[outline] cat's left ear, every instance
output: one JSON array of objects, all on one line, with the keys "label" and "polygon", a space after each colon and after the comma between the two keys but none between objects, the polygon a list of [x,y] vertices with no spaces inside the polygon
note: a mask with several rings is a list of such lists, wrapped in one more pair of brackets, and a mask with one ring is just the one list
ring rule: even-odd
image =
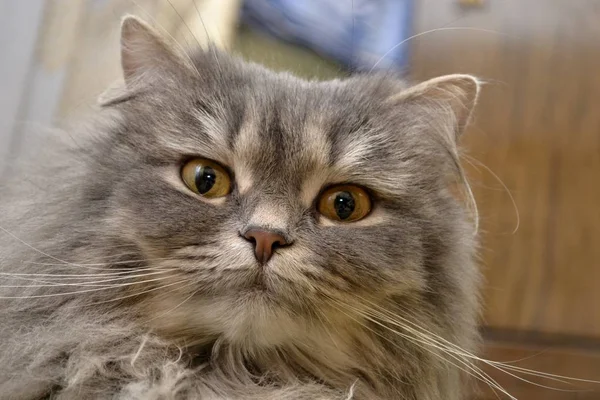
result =
[{"label": "cat's left ear", "polygon": [[431,79],[404,90],[392,99],[406,106],[414,105],[419,112],[428,114],[427,118],[433,121],[440,121],[444,124],[450,124],[454,135],[452,139],[456,141],[464,131],[471,117],[472,112],[477,102],[481,84],[478,79],[470,75],[454,74]]},{"label": "cat's left ear", "polygon": [[121,25],[121,64],[125,86],[110,89],[101,96],[99,101],[102,106],[107,106],[119,103],[128,99],[144,85],[162,78],[172,71],[192,71],[193,69],[189,62],[173,44],[144,21],[134,16],[128,15],[123,18]]}]

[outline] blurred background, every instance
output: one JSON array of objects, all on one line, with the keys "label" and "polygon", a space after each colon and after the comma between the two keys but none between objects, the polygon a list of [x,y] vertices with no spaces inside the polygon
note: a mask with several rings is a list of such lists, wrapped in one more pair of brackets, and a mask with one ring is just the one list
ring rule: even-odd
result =
[{"label": "blurred background", "polygon": [[[118,30],[121,16],[130,12],[158,25],[186,48],[212,41],[220,47],[279,70],[288,70],[308,78],[325,79],[373,69],[396,69],[410,79],[421,80],[448,73],[472,73],[487,81],[473,124],[464,138],[464,163],[471,178],[480,210],[482,238],[481,265],[485,278],[483,328],[485,343],[484,356],[497,361],[517,361],[514,365],[548,373],[600,380],[600,0],[194,0],[7,0],[0,1],[0,175],[8,157],[21,153],[31,126],[61,126],[92,111],[98,95],[120,78]],[[551,391],[489,368],[489,373],[518,399],[600,399],[600,387],[579,382],[573,387],[521,374],[523,379],[563,389]],[[496,395],[484,389],[477,399],[496,399]]]}]

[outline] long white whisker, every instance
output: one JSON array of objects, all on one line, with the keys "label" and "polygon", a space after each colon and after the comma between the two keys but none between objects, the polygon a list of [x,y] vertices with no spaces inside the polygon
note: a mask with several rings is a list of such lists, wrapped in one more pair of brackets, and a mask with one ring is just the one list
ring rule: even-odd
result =
[{"label": "long white whisker", "polygon": [[[458,368],[464,372],[471,375],[473,375],[461,367],[446,359],[434,352],[429,347],[423,346],[426,345],[438,349],[450,356],[460,363],[466,366],[467,368],[475,373],[474,377],[488,384],[492,389],[496,388],[510,397],[513,398],[510,394],[488,375],[478,367],[469,362],[468,361],[458,357],[433,343],[425,337],[425,339],[419,339],[424,336],[421,334],[416,337],[410,336],[397,331],[386,326],[364,314],[364,310],[361,310],[333,299],[337,303],[343,306],[351,308],[358,313],[372,322],[381,326],[386,329],[391,331],[400,336],[414,343],[418,346],[428,351],[432,354],[446,362]],[[367,327],[369,329],[375,333],[376,332]]]},{"label": "long white whisker", "polygon": [[[397,332],[392,329],[381,324],[382,327],[389,329],[403,337],[436,357],[441,359],[442,361],[455,367],[469,375],[471,375],[492,387],[497,389],[507,395],[512,400],[518,400],[509,393],[484,372],[477,367],[452,355],[451,356],[470,370],[474,370],[474,374],[466,370],[462,367],[434,352],[429,348],[421,344],[422,342],[415,338]],[[397,344],[382,336],[372,329],[362,324],[361,325],[380,337],[396,346]],[[341,309],[337,309],[356,322],[361,323],[357,319],[346,313]],[[362,315],[361,310],[355,310],[355,312],[359,312],[363,317],[369,319],[378,325],[378,322],[369,318],[368,316]],[[347,307],[349,306],[336,300],[336,302],[341,306]]]},{"label": "long white whisker", "polygon": [[0,296],[0,299],[17,299],[40,298],[44,298],[64,296],[79,294],[102,291],[106,290],[147,283],[164,280],[170,277],[166,277],[158,278],[136,282],[124,283],[107,287],[103,287],[84,290],[70,292],[58,293],[45,294],[41,295],[19,296]]},{"label": "long white whisker", "polygon": [[211,39],[203,18],[199,9],[196,3],[196,0],[192,0],[195,9],[199,19],[203,27],[207,40],[209,49],[210,49],[217,64],[218,70],[220,73],[222,70],[221,65],[219,59],[219,58],[216,52],[215,45],[211,43],[213,39]]},{"label": "long white whisker", "polygon": [[540,351],[539,351],[534,354],[516,359],[508,361],[503,361],[499,364],[508,365],[519,363],[536,357],[537,357],[545,353],[546,351],[547,350],[542,350]]},{"label": "long white whisker", "polygon": [[[502,367],[496,367],[501,371],[506,374],[524,382],[532,385],[551,390],[565,392],[581,392],[588,391],[585,389],[565,389],[548,386],[528,380],[524,378],[507,371]],[[561,380],[555,379],[551,380],[556,381],[566,384],[571,384]],[[539,376],[534,374],[529,374],[532,375]],[[490,364],[486,362],[486,364]]]},{"label": "long white whisker", "polygon": [[184,18],[183,17],[177,9],[172,3],[170,0],[166,0],[169,4],[170,6],[175,12],[178,16],[181,21],[195,40],[199,48],[203,48],[201,44],[194,33],[188,25]]},{"label": "long white whisker", "polygon": [[72,265],[76,265],[60,259],[55,257],[40,250],[31,245],[20,238],[11,232],[1,226],[0,225],[0,230],[7,234],[25,246],[35,251],[36,252],[56,261],[60,262],[62,264]]},{"label": "long white whisker", "polygon": [[[541,377],[565,384],[573,384],[564,380],[566,380],[600,384],[598,381],[574,378],[553,374],[545,373],[503,363],[487,360],[470,353],[449,341],[439,336],[427,331],[423,332],[423,328],[411,321],[400,316],[393,314],[368,300],[360,297],[365,301],[382,310],[388,315],[387,321],[400,327],[407,330],[411,330],[413,329],[388,318],[396,318],[415,327],[421,331],[416,333],[429,335],[438,339],[437,343],[441,346],[445,346],[448,350],[456,353],[463,357],[467,357],[479,361],[508,374],[504,369],[508,369],[525,374]],[[556,388],[552,388],[550,389],[563,390]],[[432,340],[436,339],[430,338]]]},{"label": "long white whisker", "polygon": [[24,278],[20,279],[31,280],[38,282],[43,282],[47,284],[35,285],[4,285],[0,286],[0,288],[20,288],[43,287],[77,286],[88,286],[117,287],[121,284],[115,285],[112,284],[108,285],[101,285],[104,283],[114,282],[131,279],[140,278],[146,278],[144,277],[160,274],[164,274],[172,271],[160,271],[156,272],[152,272],[143,274],[134,274],[106,279],[88,282],[59,282],[37,281],[32,279]]},{"label": "long white whisker", "polygon": [[508,365],[490,360],[486,360],[488,364],[498,365],[498,368],[504,368],[513,370],[518,371],[524,374],[537,376],[555,380],[569,384],[569,382],[559,380],[562,379],[569,381],[573,381],[585,383],[600,384],[600,381],[586,379],[576,378],[543,372],[529,369],[512,365]]},{"label": "long white whisker", "polygon": [[[414,328],[422,331],[426,334],[431,336],[439,341],[460,351],[471,356],[476,357],[463,349],[446,339],[438,335],[428,331],[423,328],[419,325],[412,321],[399,315],[393,313],[361,296],[359,296],[361,300],[368,303],[373,307],[377,308],[381,314],[385,315],[389,318],[397,318],[402,322],[410,325]],[[389,322],[394,322],[393,320]]]},{"label": "long white whisker", "polygon": [[[151,321],[162,317],[174,311],[188,301],[201,290],[199,289],[198,289],[191,294],[182,301],[182,302],[178,304],[174,307],[165,312],[151,318],[143,322],[147,323]],[[183,287],[187,287],[195,283],[196,282],[192,282],[188,285],[184,285]],[[178,290],[182,288],[177,288],[167,292],[168,293],[172,292],[174,290]]]},{"label": "long white whisker", "polygon": [[515,211],[516,219],[516,223],[515,227],[511,233],[511,234],[515,234],[518,230],[520,226],[520,213],[516,201],[514,197],[504,182],[500,178],[500,177],[484,164],[472,157],[463,154],[464,160],[472,165],[475,163],[487,170],[502,186],[506,192],[510,200]]},{"label": "long white whisker", "polygon": [[[494,366],[506,374],[529,384],[551,390],[566,392],[579,392],[583,390],[563,389],[549,386],[530,381],[524,378],[514,374],[505,370],[506,367],[502,367]],[[464,357],[466,353],[462,352],[458,352],[454,350],[449,349],[443,346],[439,346],[432,342],[423,341],[416,339],[417,340],[439,349],[444,352],[457,354]],[[372,322],[377,324],[403,337],[407,338],[404,334],[385,326],[385,325],[374,319],[366,315],[362,315],[366,318]],[[468,358],[473,358],[483,362],[489,365],[491,364],[489,362],[478,357],[470,357]],[[568,383],[560,380],[552,379],[563,383]],[[399,325],[400,327],[405,328],[404,326]]]},{"label": "long white whisker", "polygon": [[65,274],[43,273],[20,273],[4,272],[0,272],[0,276],[4,276],[17,278],[24,277],[40,277],[57,278],[76,279],[89,278],[108,277],[119,276],[148,271],[174,271],[174,268],[165,268],[150,267],[146,268],[121,270],[119,270],[116,272],[111,272],[92,274]]},{"label": "long white whisker", "polygon": [[413,39],[424,35],[440,31],[465,30],[470,30],[482,32],[491,33],[504,36],[511,36],[506,33],[498,31],[480,28],[470,27],[440,27],[442,28],[437,28],[418,33],[406,39],[391,47],[387,52],[383,54],[380,58],[371,68],[368,72],[371,72],[378,66],[380,62],[384,60],[386,56],[400,46]]},{"label": "long white whisker", "polygon": [[121,300],[142,295],[151,292],[164,289],[164,288],[187,282],[189,283],[189,280],[185,279],[179,281],[164,285],[156,287],[136,293],[128,295],[115,298],[108,300],[90,303],[89,305],[94,305],[103,304],[107,303]]},{"label": "long white whisker", "polygon": [[[97,263],[93,263],[75,264],[79,267],[104,266],[116,265],[120,265],[140,262],[161,261],[173,261],[178,259],[170,257],[165,257],[163,258],[158,258],[138,259],[126,260],[110,262]],[[46,263],[38,262],[28,261],[24,261],[24,263],[39,265],[54,266],[63,265],[61,264]]]}]

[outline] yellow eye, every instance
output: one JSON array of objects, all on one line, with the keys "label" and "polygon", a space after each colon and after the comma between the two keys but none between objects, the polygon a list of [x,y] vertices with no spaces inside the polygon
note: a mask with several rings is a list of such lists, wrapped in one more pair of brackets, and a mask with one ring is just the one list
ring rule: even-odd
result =
[{"label": "yellow eye", "polygon": [[330,219],[335,221],[350,222],[356,221],[361,219],[368,215],[371,210],[372,204],[371,200],[367,192],[363,189],[357,186],[351,185],[340,185],[329,188],[321,195],[318,205],[318,210],[321,214]]},{"label": "yellow eye", "polygon": [[181,171],[181,176],[183,181],[189,189],[196,193],[208,198],[214,198],[226,196],[231,190],[231,178],[225,169],[215,162],[207,159],[197,158],[189,161],[184,165]]}]

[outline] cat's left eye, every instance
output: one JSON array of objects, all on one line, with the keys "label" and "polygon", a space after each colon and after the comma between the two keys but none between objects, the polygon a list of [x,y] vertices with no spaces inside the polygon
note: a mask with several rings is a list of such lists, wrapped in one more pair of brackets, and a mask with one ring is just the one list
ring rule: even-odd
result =
[{"label": "cat's left eye", "polygon": [[211,198],[223,197],[230,193],[231,189],[231,179],[229,174],[222,166],[215,162],[207,159],[197,158],[186,162],[181,171],[181,178],[188,188],[194,192],[204,197]]},{"label": "cat's left eye", "polygon": [[318,211],[323,215],[331,220],[343,222],[351,222],[359,220],[365,217],[370,213],[372,206],[371,198],[364,188],[353,185],[340,185],[328,188],[321,196],[318,203]]}]

